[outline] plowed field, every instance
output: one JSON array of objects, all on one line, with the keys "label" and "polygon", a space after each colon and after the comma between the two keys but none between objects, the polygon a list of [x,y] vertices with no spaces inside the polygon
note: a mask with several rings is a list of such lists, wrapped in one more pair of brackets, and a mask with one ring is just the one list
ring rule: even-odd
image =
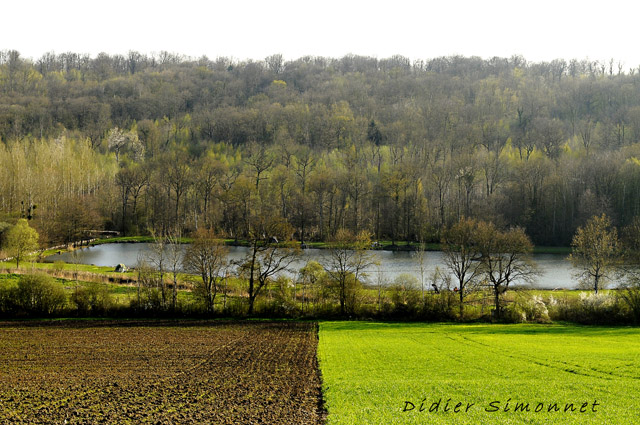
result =
[{"label": "plowed field", "polygon": [[96,423],[213,424],[319,424],[323,421],[319,376],[316,365],[317,332],[315,324],[284,322],[49,322],[24,324],[0,323],[0,424],[92,424]]}]

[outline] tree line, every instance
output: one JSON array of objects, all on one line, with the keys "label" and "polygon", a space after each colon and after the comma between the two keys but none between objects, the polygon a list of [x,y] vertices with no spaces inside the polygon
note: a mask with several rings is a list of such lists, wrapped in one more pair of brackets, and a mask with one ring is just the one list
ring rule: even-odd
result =
[{"label": "tree line", "polygon": [[[225,241],[209,229],[202,228],[192,235],[191,243],[182,251],[181,238],[174,235],[156,237],[149,255],[139,259],[135,272],[125,279],[136,288],[124,302],[116,303],[107,286],[95,281],[96,276],[79,277],[76,263],[72,277],[76,284],[68,296],[63,287],[49,276],[30,273],[0,285],[0,314],[12,317],[24,315],[175,315],[301,317],[350,317],[413,320],[464,320],[533,321],[569,320],[584,323],[637,323],[640,318],[640,281],[637,244],[639,231],[620,241],[608,217],[604,214],[592,218],[574,234],[570,259],[576,267],[576,278],[583,288],[594,292],[569,295],[548,290],[543,296],[521,285],[534,283],[538,270],[530,255],[534,246],[522,228],[499,229],[493,223],[463,218],[445,231],[442,241],[444,268],[427,273],[424,260],[428,254],[422,245],[418,251],[419,277],[401,273],[390,283],[380,270],[371,272],[378,261],[368,232],[363,230],[357,234],[341,228],[327,247],[327,254],[320,261],[310,260],[301,268],[293,266],[300,253],[300,244],[284,239],[291,234],[290,225],[278,217],[263,221],[263,227],[255,233],[243,259],[230,261]],[[16,260],[16,273],[31,251],[37,249],[37,232],[21,219],[7,230],[3,246]],[[65,287],[72,282],[62,263],[48,272],[66,279]],[[603,293],[602,289],[613,280],[616,284],[615,290]]]},{"label": "tree line", "polygon": [[464,217],[492,222],[500,228],[519,227],[538,245],[569,245],[577,228],[594,215],[607,214],[618,227],[629,226],[640,213],[640,73],[616,63],[572,60],[532,63],[521,57],[487,59],[447,57],[412,62],[401,56],[382,59],[351,55],[342,58],[304,57],[286,62],[280,54],[258,61],[194,59],[165,52],[151,56],[132,51],[125,55],[47,54],[36,60],[23,59],[15,50],[0,52],[0,221],[11,223],[26,217],[47,242],[72,242],[91,229],[108,229],[130,234],[189,232],[208,227],[237,240],[250,238],[262,219],[275,214],[291,226],[294,238],[301,242],[330,240],[342,229],[369,232],[374,239],[397,241],[440,241],[444,231]]}]

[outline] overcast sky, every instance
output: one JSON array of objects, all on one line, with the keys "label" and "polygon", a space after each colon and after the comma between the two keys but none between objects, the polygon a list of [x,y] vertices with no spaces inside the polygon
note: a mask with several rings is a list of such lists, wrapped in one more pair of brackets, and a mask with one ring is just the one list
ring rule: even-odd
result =
[{"label": "overcast sky", "polygon": [[260,60],[271,54],[280,53],[288,60],[307,55],[341,57],[349,53],[385,58],[398,53],[414,60],[459,54],[487,58],[495,56],[506,57],[518,54],[533,62],[575,58],[607,61],[611,58],[624,63],[624,69],[640,66],[640,49],[637,45],[638,34],[636,12],[623,0],[593,1],[541,0],[534,2],[487,0],[410,1],[406,0],[327,0],[323,1],[285,0],[276,1],[232,0],[171,0],[111,0],[107,2],[92,2],[85,0],[12,0],[3,4],[0,25],[0,50],[16,49],[25,57],[36,59],[46,52],[62,53],[69,51],[96,55],[101,52],[126,54],[130,49],[149,54],[163,50],[198,58],[205,55],[212,59],[219,56]]}]

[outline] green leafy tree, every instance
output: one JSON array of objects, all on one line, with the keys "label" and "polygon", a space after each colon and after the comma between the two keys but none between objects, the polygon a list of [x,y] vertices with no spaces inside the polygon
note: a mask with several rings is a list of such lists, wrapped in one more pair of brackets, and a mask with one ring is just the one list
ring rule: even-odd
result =
[{"label": "green leafy tree", "polygon": [[26,219],[20,219],[17,223],[6,232],[4,246],[9,255],[15,258],[17,267],[19,267],[20,260],[29,253],[38,249],[38,234],[36,230],[30,227]]},{"label": "green leafy tree", "polygon": [[578,228],[572,242],[573,251],[569,258],[575,267],[579,269],[578,277],[592,286],[596,294],[602,288],[614,270],[620,259],[620,250],[617,231],[615,227],[611,227],[611,220],[603,213],[601,216],[594,216],[582,227]]}]

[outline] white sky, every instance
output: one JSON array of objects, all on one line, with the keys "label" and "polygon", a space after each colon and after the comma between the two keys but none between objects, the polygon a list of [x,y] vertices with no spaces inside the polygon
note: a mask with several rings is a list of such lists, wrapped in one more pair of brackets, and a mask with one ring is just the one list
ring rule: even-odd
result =
[{"label": "white sky", "polygon": [[282,53],[287,61],[306,55],[341,57],[349,53],[385,58],[399,53],[414,60],[458,54],[484,57],[522,55],[529,61],[577,58],[606,61],[613,58],[624,63],[624,69],[640,66],[640,50],[637,46],[638,27],[636,14],[628,0],[591,1],[545,0],[532,1],[472,0],[411,1],[407,0],[333,0],[315,1],[293,0],[208,0],[113,0],[102,2],[82,0],[11,0],[2,5],[0,19],[0,50],[16,49],[25,57],[36,59],[46,51],[88,53],[93,56],[101,52],[126,54],[130,49],[149,54],[163,50],[195,57],[205,55],[212,59],[219,56],[260,60],[271,54]]}]

